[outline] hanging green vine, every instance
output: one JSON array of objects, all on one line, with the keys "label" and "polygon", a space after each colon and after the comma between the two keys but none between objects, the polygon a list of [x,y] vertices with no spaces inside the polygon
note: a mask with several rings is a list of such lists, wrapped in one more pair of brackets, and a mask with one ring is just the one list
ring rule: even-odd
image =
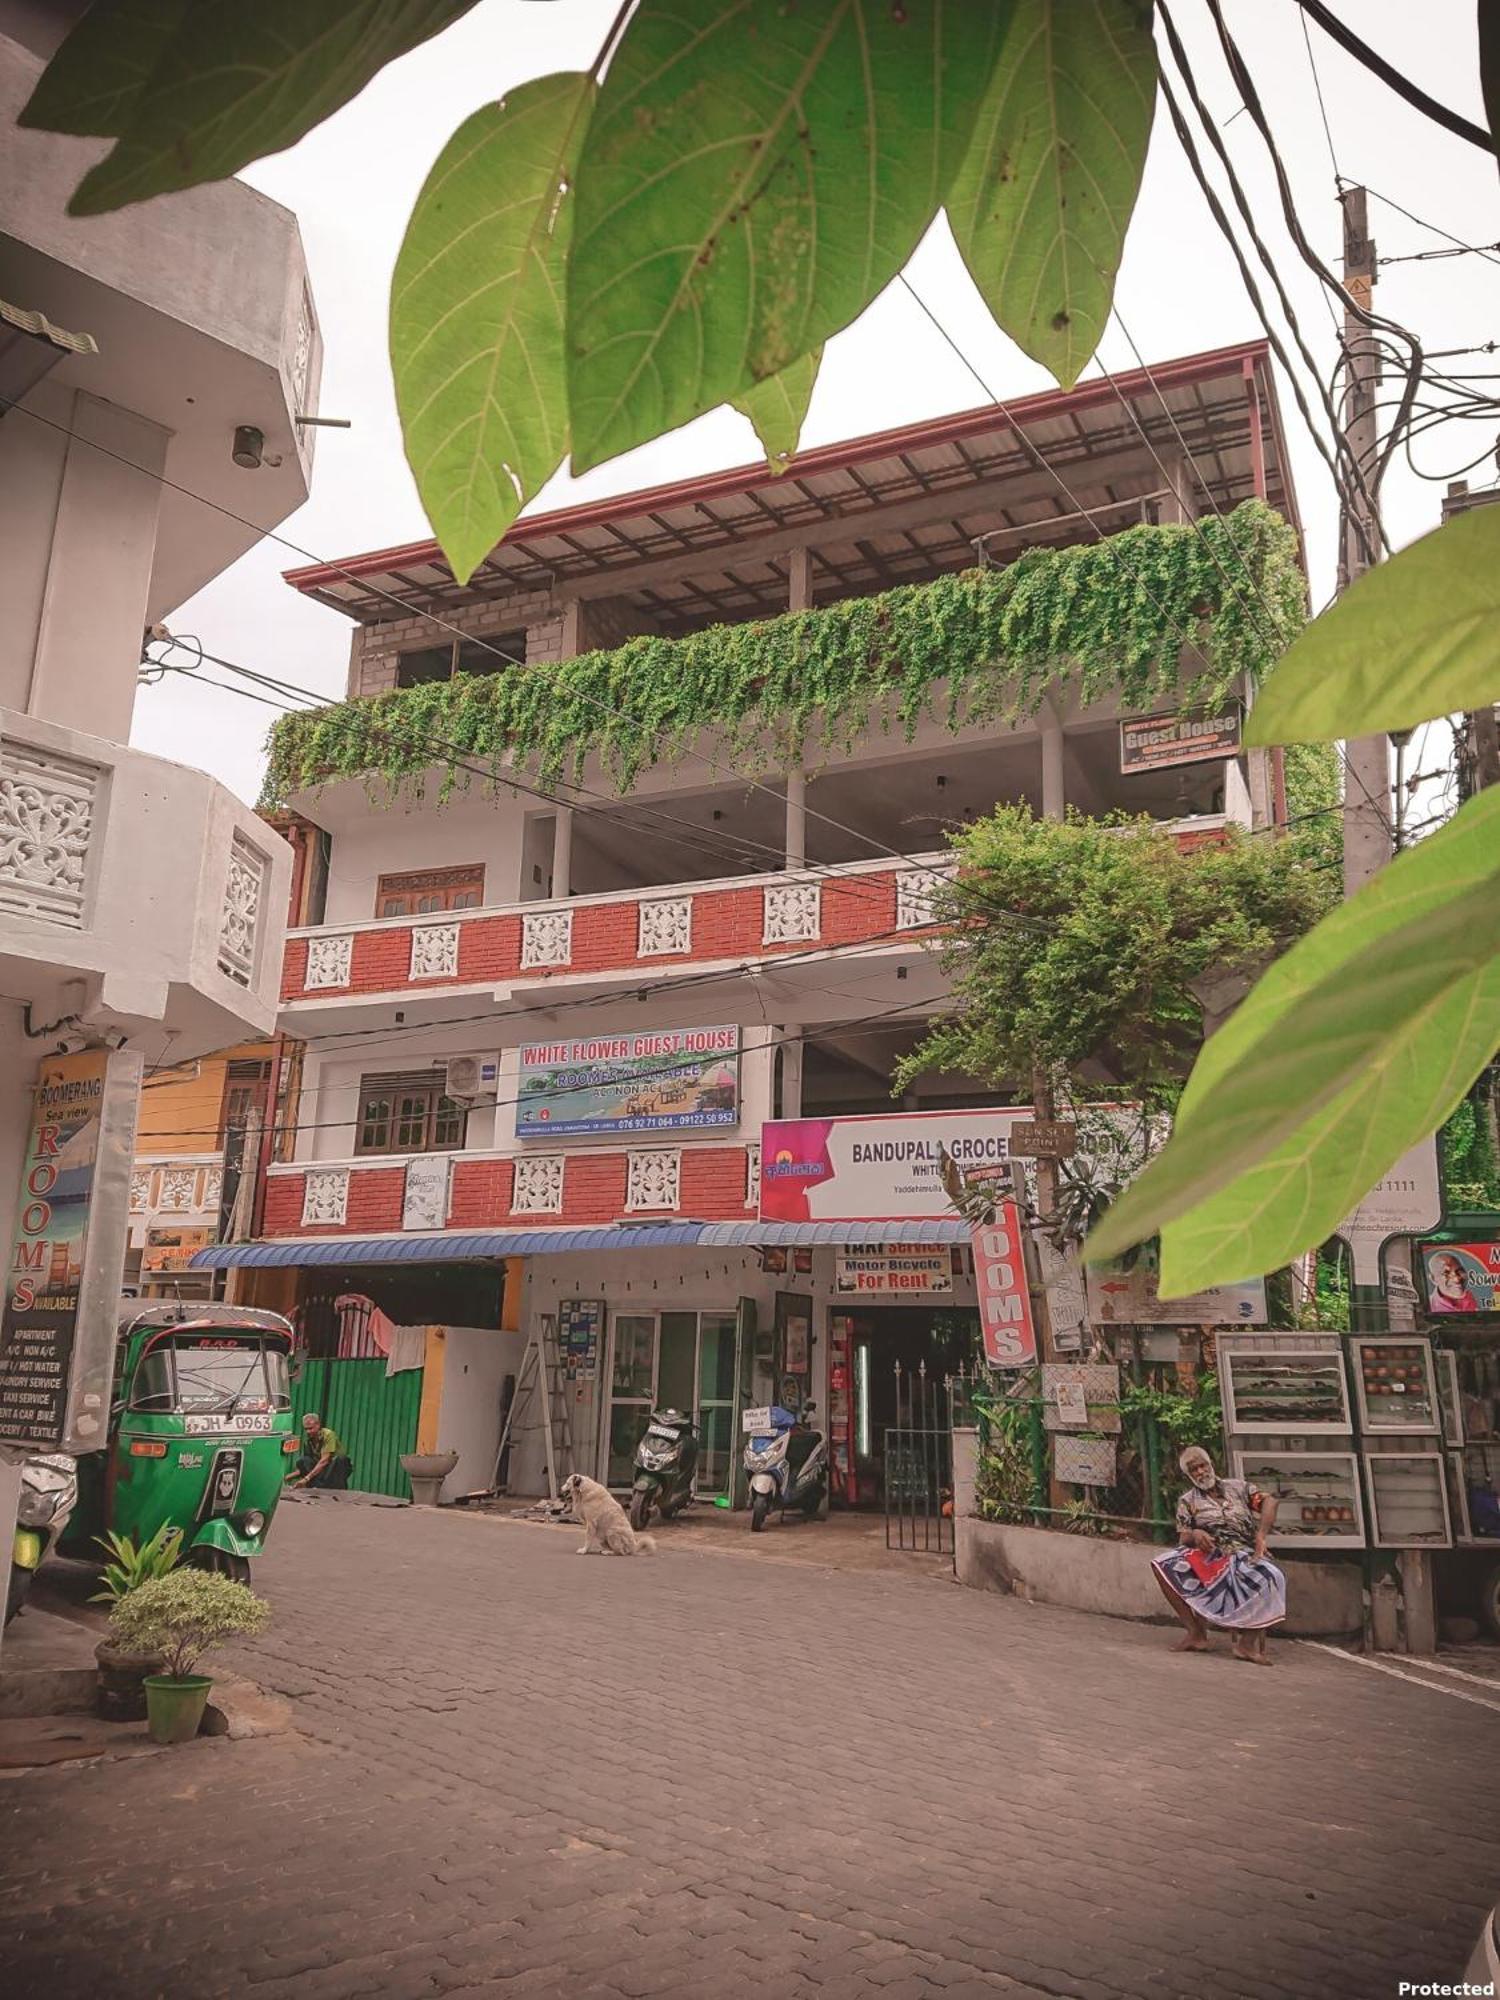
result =
[{"label": "hanging green vine", "polygon": [[[846,751],[872,726],[911,734],[935,710],[949,725],[1018,719],[1034,712],[1050,686],[1069,684],[1085,706],[1111,693],[1136,710],[1159,702],[1213,703],[1243,675],[1259,678],[1295,635],[1305,618],[1305,594],[1294,532],[1264,502],[1246,501],[1230,515],[1186,525],[1138,526],[1091,545],[1028,551],[1004,569],[972,571],[755,623],[714,627],[678,640],[643,636],[548,667],[451,679],[284,718],[273,727],[263,807],[279,806],[298,791],[338,777],[380,776],[394,789],[420,792],[434,767],[443,770],[443,791],[471,779],[456,761],[531,769],[545,785],[581,773],[587,753],[597,750],[619,791],[628,791],[643,766],[680,756],[710,729],[722,760],[766,769]],[[1180,658],[1189,641],[1200,657],[1182,694]]]}]

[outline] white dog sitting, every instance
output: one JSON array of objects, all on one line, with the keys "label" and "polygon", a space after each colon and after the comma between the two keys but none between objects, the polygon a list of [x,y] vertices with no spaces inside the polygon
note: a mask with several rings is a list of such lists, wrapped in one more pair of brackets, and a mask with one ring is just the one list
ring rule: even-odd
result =
[{"label": "white dog sitting", "polygon": [[575,1473],[562,1482],[561,1494],[571,1505],[574,1516],[586,1526],[586,1542],[577,1550],[578,1554],[603,1553],[624,1556],[655,1552],[655,1540],[648,1534],[636,1534],[624,1510],[601,1483]]}]

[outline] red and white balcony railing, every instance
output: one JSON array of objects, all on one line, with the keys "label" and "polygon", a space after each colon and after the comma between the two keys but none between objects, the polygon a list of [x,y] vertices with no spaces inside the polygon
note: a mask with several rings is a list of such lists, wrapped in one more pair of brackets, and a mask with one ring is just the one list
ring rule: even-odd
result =
[{"label": "red and white balcony railing", "polygon": [[347,1161],[271,1166],[268,1175],[263,1232],[266,1237],[329,1236],[477,1230],[513,1226],[581,1226],[680,1217],[706,1221],[743,1220],[756,1214],[759,1200],[759,1144],[742,1141],[727,1145],[648,1145],[597,1151],[460,1152],[446,1155],[374,1156]]},{"label": "red and white balcony railing", "polygon": [[932,929],[932,890],[954,867],[952,854],[938,854],[571,898],[297,930],[288,933],[282,991],[284,1006],[416,992],[445,987],[545,982],[618,971],[647,973],[654,983],[708,964],[835,949]]},{"label": "red and white balcony railing", "polygon": [[[669,983],[674,972],[695,972],[712,964],[761,961],[907,938],[933,929],[933,890],[954,872],[955,856],[942,851],[916,856],[493,907],[300,929],[288,932],[281,989],[284,1009],[462,987],[550,985],[616,973],[647,974],[653,986]],[[1214,814],[1168,826],[1184,848],[1222,839],[1225,819]]]}]

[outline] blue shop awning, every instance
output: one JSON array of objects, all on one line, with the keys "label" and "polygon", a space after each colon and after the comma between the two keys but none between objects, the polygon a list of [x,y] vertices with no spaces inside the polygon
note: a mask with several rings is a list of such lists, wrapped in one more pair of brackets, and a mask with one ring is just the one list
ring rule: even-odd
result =
[{"label": "blue shop awning", "polygon": [[918,1220],[786,1222],[752,1220],[724,1223],[685,1221],[567,1228],[517,1228],[470,1232],[326,1238],[292,1238],[214,1246],[195,1253],[188,1268],[206,1270],[236,1267],[278,1268],[465,1261],[596,1251],[667,1249],[689,1247],[741,1248],[896,1243],[959,1244],[969,1241],[969,1227],[956,1218]]},{"label": "blue shop awning", "polygon": [[293,1238],[215,1246],[195,1253],[188,1268],[287,1267],[467,1261],[566,1252],[690,1246],[699,1242],[704,1225],[694,1220],[654,1225],[446,1232],[439,1234],[326,1238]]}]

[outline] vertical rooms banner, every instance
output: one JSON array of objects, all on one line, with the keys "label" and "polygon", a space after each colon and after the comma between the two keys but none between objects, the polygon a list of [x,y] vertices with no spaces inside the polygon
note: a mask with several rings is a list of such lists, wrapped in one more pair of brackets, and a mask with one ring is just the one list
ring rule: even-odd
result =
[{"label": "vertical rooms banner", "polygon": [[7,1265],[4,1307],[0,1320],[0,1444],[34,1451],[89,1451],[106,1441],[113,1358],[127,1227],[128,1189],[143,1059],[133,1052],[87,1051],[47,1059],[41,1064],[23,1162],[15,1234]]}]

